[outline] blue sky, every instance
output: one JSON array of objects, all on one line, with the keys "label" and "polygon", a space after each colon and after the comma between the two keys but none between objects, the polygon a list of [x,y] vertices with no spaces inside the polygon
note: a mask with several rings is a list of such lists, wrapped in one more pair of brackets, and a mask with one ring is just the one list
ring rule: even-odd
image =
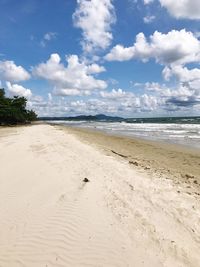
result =
[{"label": "blue sky", "polygon": [[101,113],[131,117],[171,116],[200,115],[200,20],[200,9],[199,0],[181,0],[177,2],[170,0],[53,0],[17,0],[0,0],[0,73],[1,87],[5,87],[7,95],[18,95],[28,97],[28,107],[33,109],[41,116],[71,116],[81,114],[94,114]]}]

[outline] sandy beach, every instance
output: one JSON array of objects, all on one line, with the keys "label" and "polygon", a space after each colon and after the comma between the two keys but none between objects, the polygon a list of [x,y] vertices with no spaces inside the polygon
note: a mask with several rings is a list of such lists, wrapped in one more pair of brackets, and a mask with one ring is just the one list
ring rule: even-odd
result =
[{"label": "sandy beach", "polygon": [[[200,152],[178,146],[112,136],[101,133],[84,130],[44,124],[23,127],[9,128],[0,128],[0,267],[82,267],[86,266],[103,267],[124,267],[129,266],[162,267],[196,267],[200,265]],[[83,182],[86,177],[89,182]]]}]

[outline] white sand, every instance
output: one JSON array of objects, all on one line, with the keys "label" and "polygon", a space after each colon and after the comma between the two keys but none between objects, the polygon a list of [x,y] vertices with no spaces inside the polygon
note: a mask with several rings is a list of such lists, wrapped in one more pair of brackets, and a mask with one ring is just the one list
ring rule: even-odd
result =
[{"label": "white sand", "polygon": [[[109,267],[142,266],[154,267],[168,266],[177,267],[200,266],[200,204],[197,196],[182,193],[181,183],[177,185],[163,177],[149,176],[144,172],[136,170],[124,160],[107,155],[91,146],[80,141],[75,136],[48,125],[37,125],[29,127],[22,127],[9,130],[0,129],[0,267],[54,267],[81,266]],[[88,183],[81,181],[86,177],[90,179]]]}]

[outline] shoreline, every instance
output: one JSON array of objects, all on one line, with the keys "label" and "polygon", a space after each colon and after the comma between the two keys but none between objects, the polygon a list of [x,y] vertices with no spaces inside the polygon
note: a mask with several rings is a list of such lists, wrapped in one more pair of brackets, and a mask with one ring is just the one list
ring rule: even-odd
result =
[{"label": "shoreline", "polygon": [[[155,123],[147,123],[146,125],[141,123],[137,124],[133,123],[129,125],[123,124],[123,127],[119,122],[118,125],[113,125],[114,129],[113,127],[108,125],[113,122],[96,122],[97,124],[90,122],[78,122],[70,123],[70,121],[63,122],[59,123],[59,122],[53,123],[55,122],[47,122],[53,125],[62,124],[62,125],[76,128],[80,128],[93,131],[98,131],[109,135],[130,138],[149,141],[150,142],[157,142],[179,146],[200,151],[199,136],[198,134],[200,125],[196,123],[194,124],[183,124],[169,123],[171,124],[163,123],[159,123],[161,124]],[[153,134],[150,132],[152,127]],[[193,136],[194,132],[197,134]]]},{"label": "shoreline", "polygon": [[72,125],[62,124],[58,124],[50,122],[50,123],[43,122],[44,124],[48,124],[54,126],[62,126],[67,128],[71,128],[73,129],[87,132],[96,133],[102,134],[106,136],[114,137],[118,138],[134,140],[139,142],[143,142],[149,144],[156,145],[154,146],[159,145],[165,147],[170,147],[180,151],[196,153],[200,155],[200,149],[190,145],[186,144],[186,145],[179,143],[169,141],[165,140],[160,140],[148,139],[144,137],[142,137],[131,135],[126,135],[118,133],[111,132],[107,132],[99,129],[93,128],[79,127]]},{"label": "shoreline", "polygon": [[130,165],[132,165],[138,169],[144,170],[151,175],[151,174],[164,175],[176,182],[182,181],[187,184],[190,184],[195,187],[200,193],[200,150],[185,146],[157,141],[153,141],[137,138],[109,134],[101,131],[90,129],[53,124],[54,126],[62,129],[67,132],[75,135],[82,141],[95,147],[97,147],[105,153],[111,155],[113,155],[118,158],[126,159],[126,161],[130,161]]}]

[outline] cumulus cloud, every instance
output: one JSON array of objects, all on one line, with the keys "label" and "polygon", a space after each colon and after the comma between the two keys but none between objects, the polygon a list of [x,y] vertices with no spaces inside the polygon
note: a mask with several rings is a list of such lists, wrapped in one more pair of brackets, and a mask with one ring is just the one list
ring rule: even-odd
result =
[{"label": "cumulus cloud", "polygon": [[140,110],[143,111],[152,111],[157,109],[157,107],[162,103],[159,103],[159,99],[157,97],[150,95],[145,94],[138,98],[140,101]]},{"label": "cumulus cloud", "polygon": [[103,98],[112,99],[116,100],[114,99],[120,99],[130,97],[134,96],[133,95],[132,93],[124,91],[121,89],[112,89],[112,91],[108,92],[103,91],[99,93],[101,94],[99,95]]},{"label": "cumulus cloud", "polygon": [[180,85],[176,90],[169,90],[164,92],[165,96],[166,98],[167,96],[166,102],[166,106],[168,109],[169,104],[179,107],[191,107],[200,104],[200,91],[190,87],[186,84],[182,84],[184,85]]},{"label": "cumulus cloud", "polygon": [[198,68],[189,69],[186,67],[179,66],[175,66],[173,67],[165,67],[163,71],[163,78],[164,76],[165,80],[169,80],[171,77],[175,76],[179,81],[183,82],[187,82],[196,80],[200,80],[200,69]]},{"label": "cumulus cloud", "polygon": [[155,86],[160,87],[159,90],[155,90],[152,95],[145,93],[141,95],[136,95],[131,92],[125,91],[121,89],[114,90],[107,92],[100,92],[101,99],[97,98],[91,98],[87,100],[81,100],[71,101],[70,98],[52,98],[52,96],[46,101],[42,100],[36,101],[30,101],[32,108],[37,111],[40,116],[49,115],[63,116],[68,115],[93,114],[102,113],[125,116],[133,116],[133,114],[139,114],[151,112],[158,113],[162,110],[163,111],[185,111],[189,108],[198,107],[200,103],[200,94],[193,89],[191,90],[188,86],[184,84],[179,86],[175,88],[168,88],[164,86],[148,83],[147,87]]},{"label": "cumulus cloud", "polygon": [[119,44],[117,45],[111,49],[111,50],[105,57],[106,60],[109,61],[126,61],[132,59],[133,59],[134,55],[135,55],[135,51],[134,46],[130,47],[127,47],[127,48],[122,45]]},{"label": "cumulus cloud", "polygon": [[16,84],[11,84],[11,83],[7,81],[6,83],[7,89],[11,95],[16,96],[22,96],[29,99],[32,95],[32,94],[31,90],[24,87],[20,85]]},{"label": "cumulus cloud", "polygon": [[87,66],[87,73],[90,74],[95,74],[100,73],[106,71],[106,70],[103,66],[99,66],[99,65],[94,63],[92,64]]},{"label": "cumulus cloud", "polygon": [[[133,84],[146,91],[145,95],[130,97],[122,101],[120,109],[128,111],[135,110],[138,112],[154,111],[158,110],[177,111],[181,110],[182,111],[193,108],[197,109],[200,105],[200,69],[197,67],[190,69],[185,66],[190,63],[197,64],[200,62],[200,42],[196,35],[183,29],[181,31],[173,30],[165,34],[158,31],[154,32],[148,39],[143,33],[139,33],[136,37],[135,43],[129,47],[125,47],[122,45],[116,45],[105,57],[106,60],[111,61],[122,61],[136,59],[145,62],[153,58],[158,63],[165,66],[162,73],[165,81],[171,81],[173,77],[174,86],[170,87],[164,84],[160,84],[156,82],[148,82],[144,84]],[[149,92],[153,93],[150,96]]]},{"label": "cumulus cloud", "polygon": [[92,93],[88,90],[84,90],[72,89],[66,88],[68,89],[62,88],[56,88],[56,86],[53,90],[53,94],[59,96],[80,96],[89,95]]},{"label": "cumulus cloud", "polygon": [[[192,19],[199,20],[200,18],[200,9],[199,0],[180,0],[176,1],[172,0],[159,0],[160,3],[162,7],[166,8],[170,15],[178,19]],[[144,0],[144,4],[146,5],[151,3],[155,1],[156,0]]]},{"label": "cumulus cloud", "polygon": [[166,8],[171,15],[177,18],[196,19],[200,19],[200,5],[199,0],[180,0],[176,1],[172,0],[159,0],[161,5],[162,6]]},{"label": "cumulus cloud", "polygon": [[161,106],[162,100],[154,96],[150,96],[146,94],[139,96],[134,95],[132,92],[125,91],[121,89],[113,90],[104,94],[98,93],[102,97],[100,98],[96,94],[96,98],[92,98],[85,100],[82,99],[73,101],[69,98],[57,97],[53,99],[52,95],[48,96],[48,100],[31,98],[31,101],[28,102],[30,108],[36,110],[40,116],[51,116],[49,115],[58,116],[65,116],[85,114],[92,114],[103,113],[115,115],[128,116],[133,116],[134,113],[137,113],[153,111],[155,112]]},{"label": "cumulus cloud", "polygon": [[42,78],[48,81],[54,85],[56,94],[59,95],[70,95],[70,94],[74,95],[80,93],[80,95],[87,94],[88,91],[97,89],[98,90],[102,90],[106,88],[108,84],[104,81],[98,79],[92,75],[105,71],[105,68],[100,66],[96,64],[91,64],[87,65],[86,63],[80,61],[77,55],[73,55],[66,57],[67,67],[61,63],[61,57],[57,54],[52,54],[49,59],[46,63],[42,63],[37,66],[33,69],[33,74],[37,77]]},{"label": "cumulus cloud", "polygon": [[144,89],[146,91],[154,93],[158,93],[159,94],[169,88],[167,86],[166,84],[161,84],[157,82],[147,82],[145,83],[135,83],[134,82],[133,87],[137,87],[141,89],[141,90]]},{"label": "cumulus cloud", "polygon": [[163,71],[163,75],[166,80],[170,80],[173,77],[175,77],[177,81],[178,85],[176,89],[174,90],[165,90],[164,93],[166,97],[168,97],[167,103],[172,103],[175,105],[185,107],[193,106],[199,104],[200,104],[200,69],[197,68],[189,69],[187,67],[179,66],[175,66],[171,67],[166,67]]},{"label": "cumulus cloud", "polygon": [[[64,101],[65,98],[59,98],[59,101],[55,102],[55,99],[47,101],[42,101],[32,103],[32,108],[36,109],[39,114],[44,115],[54,115],[61,116],[68,115],[92,114],[103,113],[116,115],[127,116],[133,116],[133,114],[139,114],[151,112],[157,113],[161,111],[185,111],[189,108],[198,107],[200,103],[200,94],[196,90],[189,88],[186,84],[180,85],[174,88],[168,88],[164,86],[154,83],[147,83],[143,85],[145,86],[147,91],[153,91],[153,95],[149,95],[147,92],[141,95],[136,95],[131,92],[125,91],[121,89],[114,89],[108,92],[100,92],[101,99],[97,98],[91,98],[87,100],[83,100],[72,101],[68,100]],[[154,88],[160,88],[158,90]]]},{"label": "cumulus cloud", "polygon": [[141,59],[142,61],[146,61],[153,57],[158,63],[165,64],[184,64],[192,62],[196,62],[200,60],[200,41],[190,32],[188,32],[184,29],[179,31],[175,30],[170,31],[166,34],[157,31],[149,37],[149,42],[143,33],[139,33],[136,37],[136,41],[133,46],[127,48],[120,45],[115,46],[105,57],[106,60],[111,61],[123,61],[133,59]]},{"label": "cumulus cloud", "polygon": [[0,61],[0,79],[5,80],[12,82],[17,82],[27,80],[30,78],[30,74],[21,66],[17,66],[14,62],[15,61]]},{"label": "cumulus cloud", "polygon": [[90,0],[92,1],[84,0],[77,0],[78,6],[73,16],[74,25],[79,28],[83,31],[82,36],[83,36],[82,45],[84,51],[89,53],[97,50],[98,49],[106,49],[111,43],[112,39],[111,26],[116,20],[115,16],[114,7],[111,0]]},{"label": "cumulus cloud", "polygon": [[159,102],[157,98],[154,96],[150,96],[146,94],[144,94],[140,96],[134,96],[134,94],[128,96],[129,92],[126,92],[126,96],[124,95],[123,101],[121,101],[121,97],[118,96],[120,95],[116,95],[112,96],[110,93],[110,97],[105,98],[101,99],[91,99],[86,101],[80,100],[82,101],[74,101],[70,103],[71,109],[72,107],[73,112],[85,113],[87,112],[88,114],[105,113],[105,112],[111,114],[121,114],[132,115],[134,111],[134,113],[146,112],[156,110],[161,102]]},{"label": "cumulus cloud", "polygon": [[143,112],[154,111],[162,104],[162,100],[160,100],[160,97],[154,96],[148,94],[136,95],[133,93],[129,91],[125,91],[121,89],[112,89],[112,91],[108,92],[100,92],[100,96],[104,99],[104,103],[108,106],[112,107],[113,112],[118,113],[126,114],[134,112],[138,113]]},{"label": "cumulus cloud", "polygon": [[144,89],[148,91],[157,92],[159,92],[163,90],[163,88],[167,88],[166,87],[165,85],[162,85],[157,82],[146,82],[144,85]]},{"label": "cumulus cloud", "polygon": [[178,83],[174,88],[170,88],[164,87],[162,89],[157,96],[159,99],[163,101],[162,109],[166,110],[182,110],[190,108],[190,109],[196,107],[200,105],[200,93],[199,86],[195,86],[191,83],[183,82],[185,83]]},{"label": "cumulus cloud", "polygon": [[[186,68],[181,68],[180,66],[175,68],[177,72],[171,75],[176,77],[177,83],[173,86],[168,86],[165,84],[160,84],[156,82],[136,83],[134,86],[144,89],[147,93],[151,92],[154,100],[158,107],[159,107],[163,110],[173,111],[177,111],[179,110],[183,111],[189,108],[198,107],[200,104],[200,89],[199,84],[200,86],[199,72],[196,72],[197,69],[195,69],[195,72]],[[184,72],[188,72],[189,70],[189,74],[185,75],[184,76]],[[147,95],[151,97],[148,93]],[[182,72],[181,74],[178,72]]]}]

